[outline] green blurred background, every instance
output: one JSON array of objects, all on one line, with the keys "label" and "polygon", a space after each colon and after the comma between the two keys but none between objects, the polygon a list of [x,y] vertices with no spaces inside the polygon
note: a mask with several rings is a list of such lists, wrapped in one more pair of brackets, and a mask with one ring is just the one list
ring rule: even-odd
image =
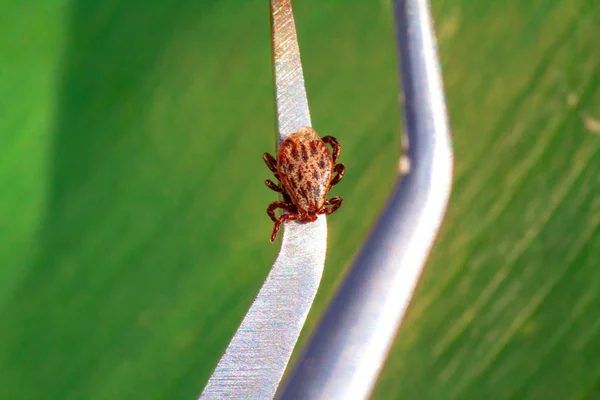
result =
[{"label": "green blurred background", "polygon": [[[279,246],[267,242],[272,225],[265,213],[266,205],[277,197],[261,183],[269,174],[260,156],[274,147],[275,137],[267,0],[175,1],[0,0],[0,399],[192,399],[196,398],[268,272]],[[450,208],[413,303],[372,398],[379,399],[600,399],[600,69],[600,3],[596,0],[433,1],[456,156],[455,183]],[[346,178],[333,192],[346,198],[343,208],[329,219],[330,243],[324,278],[304,333],[310,332],[392,187],[399,153],[400,119],[390,0],[294,1],[294,6],[313,124],[322,135],[336,135],[343,145],[342,160],[347,166]]]}]

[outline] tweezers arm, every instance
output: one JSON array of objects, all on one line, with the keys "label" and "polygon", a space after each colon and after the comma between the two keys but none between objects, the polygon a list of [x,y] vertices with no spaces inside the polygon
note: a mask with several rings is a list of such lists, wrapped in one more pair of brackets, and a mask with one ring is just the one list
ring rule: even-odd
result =
[{"label": "tweezers arm", "polygon": [[[273,399],[317,290],[322,274],[325,249],[319,242],[303,241],[303,227],[299,227],[299,232],[284,235],[281,251],[269,275],[201,395],[199,399]],[[315,235],[325,235],[327,232],[316,230]],[[304,229],[315,227],[305,226]]]},{"label": "tweezers arm", "polygon": [[408,139],[408,170],[396,185],[381,216],[323,317],[296,369],[281,392],[283,399],[310,400],[364,399],[369,396],[384,363],[440,225],[449,199],[452,169],[452,153],[441,78],[427,0],[399,0],[394,2],[404,95],[405,126]]},{"label": "tweezers arm", "polygon": [[[256,298],[218,364],[199,399],[273,399],[316,294],[323,271],[326,247],[326,216],[322,216],[311,224],[285,223],[281,250],[269,274]],[[311,126],[310,118],[304,85],[304,81],[290,0],[271,0],[273,55],[277,113],[278,143],[303,126]]]},{"label": "tweezers arm", "polygon": [[272,47],[276,96],[278,130],[280,143],[290,134],[296,132],[301,126],[311,126],[311,122],[305,88],[303,73],[294,20],[290,0],[271,0]]}]

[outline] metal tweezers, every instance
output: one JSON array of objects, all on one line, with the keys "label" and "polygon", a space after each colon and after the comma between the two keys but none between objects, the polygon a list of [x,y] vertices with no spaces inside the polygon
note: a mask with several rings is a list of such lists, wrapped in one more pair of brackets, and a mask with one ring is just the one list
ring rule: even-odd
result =
[{"label": "metal tweezers", "polygon": [[[378,221],[373,228],[295,367],[289,370],[285,383],[280,383],[316,293],[325,263],[327,233],[325,215],[312,223],[286,222],[280,252],[265,282],[201,394],[200,399],[271,399],[275,397],[286,399],[365,399],[370,395],[402,320],[445,212],[451,188],[453,157],[437,51],[427,0],[393,0],[403,97],[405,132],[397,182]],[[302,68],[290,0],[271,0],[272,36],[277,113],[278,143],[303,126],[311,126]]]}]

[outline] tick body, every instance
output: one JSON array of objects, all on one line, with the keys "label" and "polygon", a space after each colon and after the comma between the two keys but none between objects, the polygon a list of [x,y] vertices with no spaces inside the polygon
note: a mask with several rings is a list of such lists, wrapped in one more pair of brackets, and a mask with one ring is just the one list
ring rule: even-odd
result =
[{"label": "tick body", "polygon": [[[343,164],[336,164],[340,153],[340,146],[337,140],[330,136],[320,138],[316,132],[311,127],[302,127],[296,132],[287,137],[280,147],[276,161],[269,153],[263,154],[263,159],[280,183],[276,184],[266,179],[265,184],[273,190],[282,193],[283,201],[272,202],[267,209],[267,213],[274,222],[274,227],[271,237],[271,242],[273,242],[283,222],[293,220],[304,222],[314,222],[320,214],[330,215],[342,205],[342,197],[334,197],[327,200],[328,191],[341,180],[344,174],[345,168]],[[288,212],[277,218],[274,213],[278,207]],[[332,145],[331,152],[326,144]]]}]

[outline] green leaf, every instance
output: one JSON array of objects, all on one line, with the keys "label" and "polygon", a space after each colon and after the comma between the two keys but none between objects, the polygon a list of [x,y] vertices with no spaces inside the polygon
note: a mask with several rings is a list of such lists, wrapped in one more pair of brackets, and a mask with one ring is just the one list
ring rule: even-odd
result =
[{"label": "green leaf", "polygon": [[[67,1],[33,0],[0,4],[0,385],[0,399],[191,399],[198,395],[268,272],[278,248],[268,242],[272,225],[264,210],[275,197],[262,183],[269,175],[260,154],[273,149],[275,139],[268,10],[266,1]],[[600,249],[600,72],[600,6],[595,0],[476,2],[433,1],[456,156],[455,188],[447,217],[417,293],[373,397],[435,399],[592,399],[598,396],[600,377]],[[330,218],[330,246],[324,279],[305,331],[310,332],[392,188],[399,154],[400,118],[390,1],[293,2],[314,128],[321,134],[339,138],[347,174],[334,193],[345,198],[344,207]]]}]

